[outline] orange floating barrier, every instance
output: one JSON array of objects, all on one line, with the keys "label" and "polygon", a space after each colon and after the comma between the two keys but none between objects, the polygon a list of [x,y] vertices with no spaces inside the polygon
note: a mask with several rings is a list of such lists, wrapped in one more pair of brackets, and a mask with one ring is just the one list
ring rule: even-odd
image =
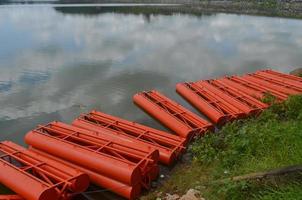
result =
[{"label": "orange floating barrier", "polygon": [[[256,107],[252,107],[247,104],[245,104],[237,99],[236,99],[229,95],[224,91],[219,90],[218,88],[213,85],[211,85],[209,81],[197,81],[196,84],[204,91],[208,93],[211,93],[214,101],[218,102],[220,102],[215,105],[225,104],[223,105],[229,108],[227,109],[230,110],[229,114],[231,115],[233,119],[236,119],[251,115],[258,113],[259,113],[260,109]],[[246,115],[241,115],[241,113],[243,113]]]},{"label": "orange floating barrier", "polygon": [[73,169],[73,170],[64,166],[57,167],[41,160],[24,148],[11,142],[5,141],[0,143],[0,182],[14,191],[25,199],[32,200],[50,200],[69,199],[74,193],[85,191],[89,184],[89,179],[87,175]]},{"label": "orange floating barrier", "polygon": [[25,199],[18,195],[0,195],[0,200],[25,200]]},{"label": "orange floating barrier", "polygon": [[282,73],[269,69],[265,70],[261,70],[257,72],[263,72],[274,75],[280,77],[287,79],[296,81],[302,83],[302,77],[297,76],[288,74]]},{"label": "orange floating barrier", "polygon": [[46,160],[44,161],[49,162],[61,163],[63,164],[79,170],[89,175],[91,182],[99,186],[107,189],[121,196],[130,200],[133,200],[138,198],[141,192],[141,184],[137,184],[133,186],[130,186],[112,179],[111,179],[100,174],[83,167],[79,166],[57,157],[51,155],[39,150],[35,149],[32,147],[30,147],[30,150],[39,154],[42,158],[42,160]]},{"label": "orange floating barrier", "polygon": [[207,131],[213,131],[214,128],[212,124],[201,118],[192,112],[183,107],[179,104],[171,100],[158,92],[158,91],[153,90],[148,92],[142,92],[137,94],[133,96],[134,103],[160,122],[165,126],[173,131],[180,136],[189,140],[194,136],[198,136],[202,135]]},{"label": "orange floating barrier", "polygon": [[101,174],[112,179],[116,180],[131,186],[140,183],[145,187],[148,188],[152,179],[154,179],[158,173],[158,167],[157,162],[159,154],[157,150],[153,150],[149,152],[145,152],[134,148],[125,146],[112,141],[105,140],[90,134],[85,133],[78,128],[59,122],[53,122],[43,126],[41,126],[27,134],[25,138],[26,143],[37,149],[52,155],[57,156],[70,162],[81,166]]},{"label": "orange floating barrier", "polygon": [[[209,84],[198,82],[194,83],[192,82],[190,83],[185,83],[187,89],[191,89],[185,93],[181,90],[182,88],[177,87],[177,92],[185,98],[187,99],[191,98],[188,96],[184,96],[188,93],[194,93],[199,96],[198,100],[203,102],[203,104],[207,104],[207,106],[199,107],[193,104],[197,108],[210,119],[216,124],[220,126],[229,121],[240,118],[243,118],[247,116],[247,113],[251,112],[252,110],[243,105],[239,102],[234,103],[234,101],[227,101],[224,94],[222,98],[218,93],[223,94],[223,93],[213,87]],[[231,97],[228,96],[228,99],[231,100]],[[191,100],[187,100],[193,103],[195,103]],[[245,110],[241,109],[244,106]]]},{"label": "orange floating barrier", "polygon": [[[241,84],[238,82],[233,81],[228,78],[229,77],[224,77],[216,80],[227,87],[233,88],[241,92],[242,92],[251,97],[259,100],[260,102],[265,96],[266,92],[265,92],[257,87],[252,86],[254,85],[246,84]],[[280,98],[279,100],[281,100]]]},{"label": "orange floating barrier", "polygon": [[97,111],[92,111],[88,114],[83,114],[71,123],[75,126],[87,129],[88,130],[92,130],[94,134],[100,135],[105,138],[109,139],[113,139],[116,141],[123,141],[125,145],[137,147],[139,149],[155,149],[159,150],[159,161],[167,165],[171,164],[184,152],[185,148],[186,140],[178,136],[173,135],[163,131],[158,130],[133,122],[132,122],[113,116]]},{"label": "orange floating barrier", "polygon": [[289,88],[287,88],[281,85],[277,85],[271,82],[272,81],[267,81],[253,76],[248,74],[248,75],[241,76],[242,79],[247,80],[268,88],[272,91],[277,91],[287,95],[287,96],[291,95],[298,94],[298,92]]},{"label": "orange floating barrier", "polygon": [[265,94],[270,94],[276,97],[277,99],[282,100],[286,100],[288,97],[289,96],[283,93],[272,89],[265,86],[242,78],[237,76],[228,77],[228,79],[232,81],[242,85],[246,87],[247,88],[252,89],[258,91],[260,91],[263,95],[264,98],[265,96]]},{"label": "orange floating barrier", "polygon": [[242,103],[243,103],[251,108],[261,111],[268,107],[268,105],[257,99],[243,92],[236,88],[223,83],[223,82],[218,79],[216,80],[209,80],[209,83],[218,88],[226,94],[234,98]]},{"label": "orange floating barrier", "polygon": [[211,102],[211,97],[209,96],[193,83],[178,83],[176,86],[176,91],[192,105],[206,116],[213,122],[217,125],[220,126],[224,124],[231,119],[231,116],[223,109],[221,109],[213,103],[209,103],[210,100]]},{"label": "orange floating barrier", "polygon": [[284,87],[289,90],[291,94],[298,94],[302,93],[302,82],[300,82],[293,80],[270,74],[271,73],[261,72],[263,71],[259,71],[249,75],[269,82],[275,84],[273,85],[277,85],[282,88]]}]

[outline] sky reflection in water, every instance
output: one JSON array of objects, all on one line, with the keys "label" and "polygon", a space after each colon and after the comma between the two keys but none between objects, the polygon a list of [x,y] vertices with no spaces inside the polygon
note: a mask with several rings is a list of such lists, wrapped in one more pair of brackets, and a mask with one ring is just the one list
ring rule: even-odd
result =
[{"label": "sky reflection in water", "polygon": [[81,14],[79,6],[73,13],[72,7],[66,10],[49,6],[29,7],[12,6],[8,7],[0,7],[0,128],[1,132],[0,139],[8,139],[22,143],[24,134],[38,124],[56,120],[69,122],[80,113],[94,108],[129,119],[134,120],[162,129],[159,125],[132,104],[132,95],[140,90],[157,89],[189,107],[174,91],[176,82],[216,77],[226,74],[237,74],[254,71],[269,66],[280,71],[287,72],[302,65],[302,21],[289,19],[223,14],[217,14],[201,16],[178,14],[169,15],[151,14],[147,15],[105,11],[100,8],[93,8],[93,14],[89,13]]}]

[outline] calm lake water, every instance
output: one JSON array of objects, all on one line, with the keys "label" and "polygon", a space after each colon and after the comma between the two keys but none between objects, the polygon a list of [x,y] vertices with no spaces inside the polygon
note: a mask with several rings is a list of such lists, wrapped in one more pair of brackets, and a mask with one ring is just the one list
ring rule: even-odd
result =
[{"label": "calm lake water", "polygon": [[28,6],[16,5],[1,5],[0,11],[0,139],[13,141],[22,144],[25,133],[37,125],[56,120],[70,122],[82,112],[96,109],[131,120],[137,121],[163,130],[161,126],[133,105],[132,96],[137,92],[144,90],[157,89],[191,109],[175,92],[176,82],[218,77],[227,74],[240,74],[268,67],[285,72],[302,66],[302,20],[227,14],[212,14],[202,15],[154,11],[144,7],[114,7],[97,5],[87,6],[32,5]]}]

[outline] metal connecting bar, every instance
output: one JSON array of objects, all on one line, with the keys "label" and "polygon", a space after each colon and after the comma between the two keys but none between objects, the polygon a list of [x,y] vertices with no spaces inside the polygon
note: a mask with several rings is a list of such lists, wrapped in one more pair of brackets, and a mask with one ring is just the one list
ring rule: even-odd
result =
[{"label": "metal connecting bar", "polygon": [[251,88],[255,90],[261,91],[263,93],[263,97],[265,97],[265,94],[270,94],[278,98],[278,99],[285,100],[288,98],[288,95],[285,94],[279,91],[274,90],[261,84],[256,83],[249,80],[247,80],[237,76],[231,76],[233,77],[228,77],[228,79],[244,86],[248,88]]},{"label": "metal connecting bar", "polygon": [[212,124],[196,115],[179,104],[171,100],[157,91],[153,90],[151,91],[139,93],[133,96],[134,103],[160,122],[165,126],[173,131],[180,136],[184,138],[190,139],[194,136],[198,136],[202,135],[207,131],[212,131],[214,128]]},{"label": "metal connecting bar", "polygon": [[134,185],[139,182],[146,187],[149,187],[150,181],[156,177],[159,172],[157,163],[159,155],[158,151],[154,149],[149,150],[148,152],[131,147],[102,138],[99,136],[87,133],[87,131],[59,122],[53,122],[43,126],[41,126],[27,134],[25,138],[26,142],[35,148],[53,155],[60,157],[78,165],[85,167],[111,178],[130,185]]},{"label": "metal connecting bar", "polygon": [[[38,199],[42,198],[51,199],[67,199],[75,193],[84,191],[89,185],[89,179],[87,175],[75,170],[71,171],[67,168],[63,167],[59,168],[42,161],[34,155],[33,155],[26,149],[11,142],[5,141],[0,143],[0,153],[1,157],[0,162],[4,165],[0,165],[2,169],[10,174],[6,174],[0,175],[0,180],[2,183],[16,192],[26,199]],[[8,181],[5,177],[12,180]],[[33,185],[28,185],[28,183],[32,183]],[[24,179],[19,179],[23,176]]]},{"label": "metal connecting bar", "polygon": [[171,134],[166,132],[157,130],[134,122],[129,121],[113,116],[97,111],[92,111],[88,114],[82,115],[77,119],[73,122],[73,125],[90,130],[97,132],[104,137],[118,141],[122,141],[127,142],[127,145],[136,147],[140,149],[153,148],[159,150],[159,158],[161,162],[167,165],[171,164],[184,152],[186,143],[185,139]]},{"label": "metal connecting bar", "polygon": [[224,84],[223,82],[218,79],[216,80],[209,80],[208,82],[230,96],[252,108],[255,109],[260,112],[261,111],[268,107],[268,105],[249,95],[239,90],[234,87],[227,85],[229,84]]}]

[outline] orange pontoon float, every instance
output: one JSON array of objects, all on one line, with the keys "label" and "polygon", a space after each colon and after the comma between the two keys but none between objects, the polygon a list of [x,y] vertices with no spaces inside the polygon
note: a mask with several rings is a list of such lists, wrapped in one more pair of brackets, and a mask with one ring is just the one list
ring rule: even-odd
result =
[{"label": "orange pontoon float", "polygon": [[92,183],[115,193],[127,199],[132,200],[136,199],[140,195],[141,191],[142,188],[140,183],[137,184],[132,186],[125,184],[113,179],[107,177],[95,172],[88,169],[72,163],[65,160],[49,154],[39,150],[35,149],[32,147],[30,147],[30,150],[37,153],[43,158],[40,159],[48,161],[49,162],[61,163],[70,167],[78,169],[89,175],[89,177]]},{"label": "orange pontoon float", "polygon": [[178,135],[189,140],[195,136],[202,136],[205,132],[214,130],[214,126],[209,122],[201,118],[192,112],[185,108],[179,104],[166,97],[162,94],[157,91],[153,90],[152,91],[137,93],[139,94],[134,95],[133,99],[134,103],[161,123],[168,128],[173,131]]},{"label": "orange pontoon float", "polygon": [[56,164],[52,165],[39,159],[38,157],[26,149],[18,145],[8,141],[0,142],[0,182],[14,191],[25,199],[32,200],[54,200],[69,199],[73,194],[85,191],[89,185],[89,179],[87,175],[74,169],[61,165],[59,168]]},{"label": "orange pontoon float", "polygon": [[[196,84],[203,90],[208,93],[211,93],[213,98],[215,98],[214,101],[218,102],[220,102],[215,105],[220,105],[220,103],[226,105],[232,112],[228,113],[233,117],[231,118],[236,119],[259,113],[260,109],[256,107],[251,107],[238,99],[235,98],[229,95],[224,91],[219,90],[219,88],[218,88],[213,85],[208,81],[197,81]],[[246,115],[241,115],[236,113],[242,113],[242,111]],[[238,109],[234,109],[234,107],[236,108]]]},{"label": "orange pontoon float", "polygon": [[93,133],[101,136],[108,139],[113,139],[116,141],[122,141],[126,144],[130,146],[136,147],[140,149],[148,149],[153,148],[159,150],[159,159],[161,163],[168,165],[174,163],[180,155],[184,152],[186,143],[185,139],[175,135],[162,131],[139,124],[134,122],[129,121],[113,116],[97,111],[91,111],[90,113],[81,115],[80,117],[73,121],[72,125],[79,127],[89,130],[93,131]]},{"label": "orange pontoon float", "polygon": [[223,82],[218,79],[216,80],[209,80],[208,82],[222,91],[226,94],[237,100],[251,108],[258,110],[259,112],[267,108],[268,106],[268,105],[257,99],[233,87],[223,83]]},{"label": "orange pontoon float", "polygon": [[[262,101],[264,99],[267,92],[264,91],[250,84],[246,84],[237,82],[232,80],[227,77],[225,77],[223,78],[217,79],[216,81],[224,85],[225,87],[229,87],[237,90],[249,96],[258,100],[258,101]],[[278,98],[279,101],[283,100],[279,98]]]},{"label": "orange pontoon float", "polygon": [[267,73],[259,71],[252,74],[249,74],[252,76],[268,82],[278,86],[282,88],[284,87],[285,88],[293,94],[298,94],[302,93],[302,82],[299,82],[294,80],[288,79],[281,77],[277,76]]},{"label": "orange pontoon float", "polygon": [[81,166],[101,174],[107,177],[121,182],[131,186],[141,182],[143,187],[148,188],[152,180],[155,179],[159,171],[157,163],[159,154],[158,151],[153,149],[148,152],[125,146],[112,141],[105,140],[95,136],[76,130],[72,126],[64,124],[60,122],[53,122],[44,126],[40,126],[36,129],[28,133],[25,137],[26,143],[37,149],[66,160],[77,165]]},{"label": "orange pontoon float", "polygon": [[208,102],[211,98],[206,97],[203,92],[195,85],[188,82],[186,83],[178,83],[176,86],[176,90],[178,94],[179,94],[198,110],[206,116],[214,123],[219,126],[223,125],[224,124],[231,119],[231,116],[225,111],[216,106],[212,103],[209,104]]},{"label": "orange pontoon float", "polygon": [[299,94],[299,92],[292,89],[284,86],[284,84],[276,84],[271,81],[272,80],[267,79],[265,80],[262,78],[257,77],[257,75],[253,75],[249,74],[247,75],[241,76],[242,79],[247,80],[251,82],[255,83],[268,88],[273,91],[277,91],[282,93],[288,96],[291,95]]},{"label": "orange pontoon float", "polygon": [[251,88],[255,90],[261,91],[263,93],[263,97],[265,97],[265,94],[270,94],[274,96],[278,99],[282,101],[287,99],[288,97],[288,95],[276,90],[270,88],[252,81],[244,79],[238,76],[231,76],[233,77],[228,77],[228,79],[244,86],[248,88]]}]

